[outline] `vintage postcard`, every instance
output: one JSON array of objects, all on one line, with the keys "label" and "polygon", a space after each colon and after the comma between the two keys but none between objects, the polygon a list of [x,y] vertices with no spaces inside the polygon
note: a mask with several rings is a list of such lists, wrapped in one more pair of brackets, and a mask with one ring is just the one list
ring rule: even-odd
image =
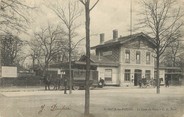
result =
[{"label": "vintage postcard", "polygon": [[82,0],[0,0],[0,74],[0,117],[184,117],[184,34],[184,0]]}]

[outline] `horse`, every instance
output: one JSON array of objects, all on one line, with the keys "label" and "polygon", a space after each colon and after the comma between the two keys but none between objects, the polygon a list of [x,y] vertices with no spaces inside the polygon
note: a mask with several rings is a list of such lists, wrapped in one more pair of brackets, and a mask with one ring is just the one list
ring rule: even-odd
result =
[{"label": "horse", "polygon": [[59,78],[57,78],[53,81],[54,85],[53,83],[54,87],[53,89],[55,90],[59,90],[61,85],[61,79]]},{"label": "horse", "polygon": [[46,89],[50,90],[51,81],[46,75],[43,80],[45,86],[45,90],[48,90]]}]

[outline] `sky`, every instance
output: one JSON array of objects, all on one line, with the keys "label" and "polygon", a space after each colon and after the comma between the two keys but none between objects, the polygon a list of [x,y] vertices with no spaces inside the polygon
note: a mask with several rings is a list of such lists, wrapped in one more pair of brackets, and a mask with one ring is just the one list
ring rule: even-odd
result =
[{"label": "sky", "polygon": [[[98,4],[96,6],[91,12],[90,17],[91,15],[91,35],[95,36],[91,36],[91,40],[90,43],[91,47],[94,46],[98,45],[100,42],[100,38],[99,34],[104,32],[105,36],[105,41],[112,39],[113,34],[112,31],[117,28],[119,36],[126,36],[130,34],[130,6],[131,0],[100,0]],[[60,20],[51,9],[48,8],[48,5],[53,4],[58,4],[57,1],[61,1],[61,6],[65,6],[66,4],[66,0],[24,0],[28,5],[36,7],[36,9],[34,10],[29,11],[30,13],[31,20],[30,27],[27,31],[28,31],[29,35],[21,34],[20,37],[25,40],[29,40],[33,37],[33,33],[40,30],[41,27],[45,27],[49,24],[52,25],[56,25],[61,24]],[[139,16],[138,14],[141,8],[139,2],[141,0],[132,0],[132,28],[134,29],[139,20]],[[77,21],[80,25],[80,27],[76,30],[78,34],[78,36],[72,40],[75,42],[85,37],[85,17],[84,12]],[[83,53],[85,52],[85,40],[82,40],[78,46],[79,51]],[[81,9],[84,9],[84,7],[80,2],[79,4]],[[184,0],[179,0],[183,6],[184,6]],[[91,5],[94,4],[95,0],[91,0]],[[132,32],[135,33],[141,32],[143,31],[139,30],[136,32]],[[90,52],[94,54],[94,50]]]},{"label": "sky", "polygon": [[[99,44],[99,34],[101,33],[105,33],[105,41],[112,39],[112,31],[117,28],[119,36],[125,36],[130,34],[129,30],[130,28],[130,2],[131,0],[100,0],[98,4],[96,6],[91,12],[91,34],[97,34],[96,36],[92,36],[91,39],[91,46],[94,46]],[[32,19],[34,19],[32,23],[31,24],[29,31],[30,35],[35,31],[39,30],[40,28],[45,26],[49,24],[60,24],[60,20],[58,18],[51,9],[49,9],[47,5],[52,4],[58,3],[56,2],[60,0],[26,0],[27,3],[36,7],[37,7],[37,9],[33,11],[31,11]],[[140,9],[140,7],[139,0],[132,0],[132,21],[133,28],[134,28],[138,21],[138,13]],[[84,14],[81,16],[78,21],[81,25],[76,31],[80,34],[79,35],[78,37],[73,40],[76,41],[76,42],[82,38],[85,37],[85,26],[84,22],[85,22],[84,18],[85,18]],[[81,46],[85,46],[85,41],[81,41]],[[91,0],[91,6],[95,1],[97,0]],[[83,10],[84,6],[80,3],[81,7]],[[62,2],[61,5],[66,5],[64,4],[66,3]],[[183,0],[179,0],[184,4]],[[65,0],[61,0],[62,1],[67,1]],[[141,29],[140,31],[137,32],[141,32]]]},{"label": "sky", "polygon": [[[98,4],[96,6],[91,12],[91,35],[95,34],[96,35],[91,37],[91,46],[93,46],[99,44],[99,34],[101,33],[105,33],[105,41],[111,39],[112,39],[112,31],[117,28],[119,35],[125,36],[129,34],[130,22],[130,0],[100,0]],[[48,23],[51,24],[58,24],[61,22],[60,21],[56,15],[54,14],[52,10],[48,8],[46,4],[50,4],[51,1],[54,2],[53,0],[27,0],[28,3],[37,7],[36,11],[32,11],[31,16],[34,21],[32,22],[29,30],[28,30],[31,35],[34,31],[36,31],[40,29],[40,27],[45,27]],[[78,34],[79,32],[79,37],[77,37],[78,39],[73,40],[75,41],[79,39],[79,40],[84,37],[85,37],[85,28],[84,19],[85,17],[83,13],[79,19],[79,21],[81,25],[77,30]],[[133,18],[135,18],[137,6],[137,1],[139,0],[132,0],[133,10]],[[92,0],[91,5],[96,1]],[[81,8],[83,9],[84,8],[81,3]],[[135,23],[134,20],[133,23]]]}]

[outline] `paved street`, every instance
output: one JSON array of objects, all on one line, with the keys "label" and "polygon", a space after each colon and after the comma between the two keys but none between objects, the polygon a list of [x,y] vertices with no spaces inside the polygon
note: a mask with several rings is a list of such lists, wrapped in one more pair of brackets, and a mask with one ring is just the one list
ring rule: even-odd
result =
[{"label": "paved street", "polygon": [[[152,88],[143,89],[137,88],[110,87],[106,87],[102,89],[91,90],[91,106],[90,111],[93,117],[183,117],[184,113],[184,87],[168,87],[170,88],[161,87],[161,94],[156,94],[156,89]],[[25,90],[19,89],[13,90],[0,90],[0,117],[82,117],[84,110],[84,90],[79,90],[75,91],[71,94],[64,95],[62,91],[43,91],[40,87],[39,91],[34,88]]]}]

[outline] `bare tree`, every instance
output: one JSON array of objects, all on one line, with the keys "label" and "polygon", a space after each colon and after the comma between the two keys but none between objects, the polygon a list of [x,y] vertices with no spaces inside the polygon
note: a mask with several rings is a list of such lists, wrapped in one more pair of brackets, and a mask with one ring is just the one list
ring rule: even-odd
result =
[{"label": "bare tree", "polygon": [[12,31],[25,32],[25,31],[27,28],[27,24],[29,24],[30,18],[29,11],[27,11],[34,8],[32,7],[27,5],[21,0],[1,0],[0,3],[0,30],[3,32],[8,32]]},{"label": "bare tree", "polygon": [[28,50],[27,48],[28,51],[26,55],[26,58],[30,58],[32,60],[32,64],[30,70],[31,68],[34,72],[35,68],[36,60],[39,59],[37,60],[41,59],[40,54],[41,56],[41,49],[39,45],[39,42],[38,44],[36,39],[31,39],[30,41],[26,41],[26,45],[28,46]]},{"label": "bare tree", "polygon": [[10,34],[2,35],[1,34],[2,39],[1,37],[1,59],[2,63],[1,64],[5,66],[10,66],[15,65],[17,64],[17,60],[18,62],[20,57],[21,57],[20,53],[22,50],[23,45],[23,41],[19,38],[17,36],[13,36],[13,35],[9,33]]},{"label": "bare tree", "polygon": [[69,44],[69,51],[68,49],[69,55],[69,82],[70,90],[69,92],[71,95],[72,91],[72,85],[71,68],[71,55],[73,50],[72,49],[72,40],[76,35],[75,29],[79,27],[80,26],[76,24],[77,20],[81,15],[82,11],[79,6],[78,3],[78,1],[72,1],[68,0],[68,4],[66,9],[63,5],[59,4],[55,5],[54,4],[51,8],[54,12],[59,18],[65,26],[67,30],[68,39],[69,41],[68,46]]},{"label": "bare tree", "polygon": [[43,75],[45,75],[45,74],[48,69],[50,63],[51,63],[55,56],[56,55],[63,51],[64,51],[67,41],[66,43],[65,35],[64,31],[59,27],[53,27],[49,25],[48,26],[47,28],[42,28],[40,32],[35,32],[34,37],[33,43],[31,44],[32,46],[32,54],[31,54],[34,60],[36,59],[38,62],[43,71]]},{"label": "bare tree", "polygon": [[179,30],[183,25],[183,21],[182,23],[181,20],[183,16],[181,8],[176,6],[176,0],[142,0],[144,10],[142,10],[141,14],[143,17],[144,18],[140,20],[140,24],[146,28],[147,30],[151,29],[150,30],[149,34],[154,37],[153,40],[154,43],[156,47],[155,46],[154,50],[156,54],[156,65],[157,76],[156,74],[157,80],[157,89],[156,91],[158,95],[160,92],[159,70],[159,66],[160,60],[161,55],[163,54],[165,50],[171,43],[176,41],[176,40],[179,36],[180,35]]},{"label": "bare tree", "polygon": [[85,13],[86,27],[85,25],[86,33],[86,60],[87,58],[86,63],[86,80],[85,95],[85,109],[84,113],[87,117],[88,116],[90,112],[89,113],[90,108],[89,110],[90,104],[90,91],[89,86],[90,70],[90,13],[97,4],[100,1],[98,0],[93,4],[91,8],[90,7],[90,0],[78,0],[84,5],[85,9]]},{"label": "bare tree", "polygon": [[178,63],[179,59],[178,55],[182,52],[183,48],[181,48],[182,44],[178,41],[180,40],[176,40],[176,41],[170,44],[170,45],[165,51],[161,58],[163,58],[163,62],[162,60],[161,63],[165,62],[163,63],[167,66],[171,66],[174,67],[178,66]]}]

